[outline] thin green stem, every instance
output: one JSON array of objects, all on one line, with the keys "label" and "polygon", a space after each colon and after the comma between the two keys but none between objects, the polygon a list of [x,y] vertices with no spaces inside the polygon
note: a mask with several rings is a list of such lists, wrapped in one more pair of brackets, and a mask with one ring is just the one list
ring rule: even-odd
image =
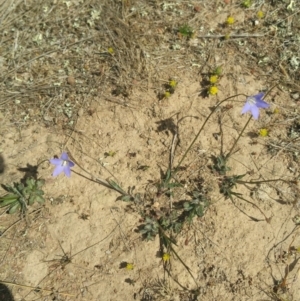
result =
[{"label": "thin green stem", "polygon": [[[269,223],[271,219],[271,216],[269,219],[265,214],[260,208],[260,207],[253,203],[254,202],[249,201],[241,196],[240,194],[233,192],[231,192],[231,194],[244,201],[250,204],[259,210],[263,216],[264,216],[267,223]],[[233,202],[233,199],[231,195],[230,196],[230,197]]]},{"label": "thin green stem", "polygon": [[[122,195],[126,195],[126,192],[120,187],[115,186],[117,185],[114,181],[110,180],[104,181],[106,180],[99,179],[99,178],[94,176],[93,174],[89,172],[80,165],[68,149],[67,148],[70,159],[77,165],[77,166],[91,177],[92,178],[89,178],[77,172],[73,171],[75,173],[87,179],[95,182],[104,186],[108,188],[116,191]],[[116,185],[114,185],[115,183]]]},{"label": "thin green stem", "polygon": [[229,152],[225,157],[225,161],[230,157],[237,143],[244,132],[250,121],[252,117],[253,116],[250,116],[244,127],[237,138],[234,142],[232,147]]},{"label": "thin green stem", "polygon": [[[227,155],[226,154],[225,160],[227,160],[231,155],[238,141],[244,132],[250,121],[252,117],[251,114],[248,120],[243,129],[236,140],[235,141],[231,149]],[[278,85],[277,84],[273,86],[264,96],[265,99],[266,97],[273,89],[274,88]]]},{"label": "thin green stem", "polygon": [[215,106],[204,122],[200,129],[191,143],[188,148],[185,152],[178,164],[174,171],[174,174],[176,174],[186,157],[189,152],[195,143],[203,129],[210,118],[215,112],[220,105],[226,101],[235,97],[242,95],[248,97],[244,94],[236,94],[238,95],[231,96],[223,100]]},{"label": "thin green stem", "polygon": [[171,248],[170,249],[175,255],[191,276],[193,279],[198,289],[198,285],[196,280],[191,270],[181,258],[175,250],[172,245],[172,244],[176,245],[176,243],[168,236],[166,234],[162,228],[161,225],[157,224],[159,225],[160,233],[164,238],[167,242],[167,247]]}]

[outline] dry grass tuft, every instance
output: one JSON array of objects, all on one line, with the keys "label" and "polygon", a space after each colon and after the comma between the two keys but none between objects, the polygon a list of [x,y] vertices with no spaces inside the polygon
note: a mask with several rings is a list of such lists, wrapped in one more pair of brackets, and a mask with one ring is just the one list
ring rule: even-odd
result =
[{"label": "dry grass tuft", "polygon": [[[299,32],[299,12],[296,7],[287,8],[284,2],[265,1],[254,3],[249,9],[236,5],[227,5],[225,1],[205,2],[198,5],[180,1],[111,1],[43,1],[43,5],[36,1],[3,1],[1,8],[1,73],[0,108],[10,114],[12,123],[23,123],[28,120],[42,120],[49,125],[60,122],[73,124],[78,108],[87,109],[92,101],[114,100],[118,103],[123,103],[125,99],[129,99],[135,86],[144,93],[153,91],[157,94],[169,78],[181,77],[183,70],[190,70],[191,78],[210,71],[221,61],[224,65],[224,73],[231,77],[232,67],[238,65],[242,73],[251,73],[260,78],[265,78],[267,87],[276,82],[292,92],[299,91]],[[236,15],[236,22],[229,28],[224,25],[228,15]],[[188,38],[180,33],[185,25],[192,33]],[[262,20],[256,17],[260,9],[266,14]],[[232,37],[228,40],[221,37]]]}]

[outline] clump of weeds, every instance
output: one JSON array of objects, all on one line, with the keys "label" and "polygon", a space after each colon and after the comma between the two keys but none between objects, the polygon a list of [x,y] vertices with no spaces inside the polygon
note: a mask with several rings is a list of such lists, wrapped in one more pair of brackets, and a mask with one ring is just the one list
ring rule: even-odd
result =
[{"label": "clump of weeds", "polygon": [[45,182],[41,178],[40,180],[36,180],[32,178],[27,178],[25,184],[21,183],[13,183],[13,185],[1,185],[8,193],[1,197],[0,198],[0,208],[7,208],[7,213],[12,214],[20,211],[24,214],[27,211],[28,207],[32,205],[36,202],[42,204],[46,201],[43,196],[44,192],[42,188]]}]

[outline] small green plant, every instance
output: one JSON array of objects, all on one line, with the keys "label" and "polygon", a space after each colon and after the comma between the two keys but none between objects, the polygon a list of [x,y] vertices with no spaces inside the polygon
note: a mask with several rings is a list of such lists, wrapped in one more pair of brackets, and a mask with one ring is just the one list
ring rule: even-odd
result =
[{"label": "small green plant", "polygon": [[220,75],[221,77],[222,71],[222,66],[218,66],[212,71],[211,75],[214,75],[219,77]]},{"label": "small green plant", "polygon": [[172,181],[172,182],[170,181],[175,179],[173,178],[172,177],[172,173],[170,169],[168,169],[166,173],[166,177],[159,183],[157,184],[158,192],[158,196],[162,195],[163,194],[172,195],[172,188],[178,187],[182,187],[182,184],[181,184],[176,181]]},{"label": "small green plant", "polygon": [[243,178],[245,175],[244,173],[244,175],[226,176],[224,177],[222,182],[220,186],[220,192],[223,193],[226,198],[232,198],[232,195],[237,196],[237,197],[241,195],[240,194],[232,191],[233,188],[236,187],[237,184],[239,180]]},{"label": "small green plant", "polygon": [[230,171],[231,169],[231,168],[227,166],[227,158],[222,155],[219,156],[215,158],[213,158],[214,164],[212,167],[212,169],[216,172],[217,172],[221,175],[225,175],[227,171]]},{"label": "small green plant", "polygon": [[44,180],[36,180],[32,178],[26,179],[25,185],[22,183],[15,183],[11,186],[9,185],[2,185],[2,187],[9,193],[0,198],[0,207],[8,207],[7,212],[11,214],[15,213],[21,210],[23,214],[27,210],[27,206],[31,205],[35,202],[44,203],[43,193],[42,187],[44,184]]},{"label": "small green plant", "polygon": [[247,8],[248,8],[253,4],[251,2],[253,1],[250,0],[244,0],[242,3],[242,7]]},{"label": "small green plant", "polygon": [[179,28],[179,33],[180,35],[189,39],[193,37],[194,32],[192,28],[189,25],[185,24],[180,27]]},{"label": "small green plant", "polygon": [[179,211],[180,210],[172,210],[170,213],[161,217],[159,221],[159,224],[165,232],[167,230],[171,230],[175,233],[180,233],[183,227],[183,224],[180,218]]},{"label": "small green plant", "polygon": [[153,240],[156,235],[158,234],[159,230],[159,225],[157,221],[149,217],[146,217],[145,220],[144,228],[141,230],[140,231],[141,234],[145,236],[147,240]]},{"label": "small green plant", "polygon": [[112,150],[109,151],[104,153],[104,156],[105,158],[110,157],[114,157],[117,153],[117,151],[110,151]]},{"label": "small green plant", "polygon": [[188,213],[186,219],[189,223],[191,223],[194,217],[199,216],[197,217],[202,217],[205,213],[206,210],[209,205],[209,202],[204,195],[203,195],[197,191],[194,191],[193,193],[193,197],[192,201],[188,202],[185,202],[183,206],[185,211]]}]

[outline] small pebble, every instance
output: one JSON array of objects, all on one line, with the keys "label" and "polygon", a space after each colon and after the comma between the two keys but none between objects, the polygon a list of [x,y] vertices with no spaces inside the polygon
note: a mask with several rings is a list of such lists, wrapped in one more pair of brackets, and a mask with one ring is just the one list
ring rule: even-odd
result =
[{"label": "small pebble", "polygon": [[75,86],[76,81],[75,83],[75,78],[72,76],[68,76],[67,81],[68,84],[73,86],[74,84]]},{"label": "small pebble", "polygon": [[153,145],[154,143],[154,141],[153,140],[149,138],[147,141],[148,146],[149,145]]},{"label": "small pebble", "polygon": [[298,100],[300,96],[299,97],[299,93],[295,92],[297,93],[292,93],[291,96],[294,100]]},{"label": "small pebble", "polygon": [[79,112],[77,113],[80,118],[82,116],[84,112],[83,108],[81,108],[77,111]]},{"label": "small pebble", "polygon": [[48,115],[44,115],[43,118],[45,121],[53,121],[53,117],[52,117]]}]

